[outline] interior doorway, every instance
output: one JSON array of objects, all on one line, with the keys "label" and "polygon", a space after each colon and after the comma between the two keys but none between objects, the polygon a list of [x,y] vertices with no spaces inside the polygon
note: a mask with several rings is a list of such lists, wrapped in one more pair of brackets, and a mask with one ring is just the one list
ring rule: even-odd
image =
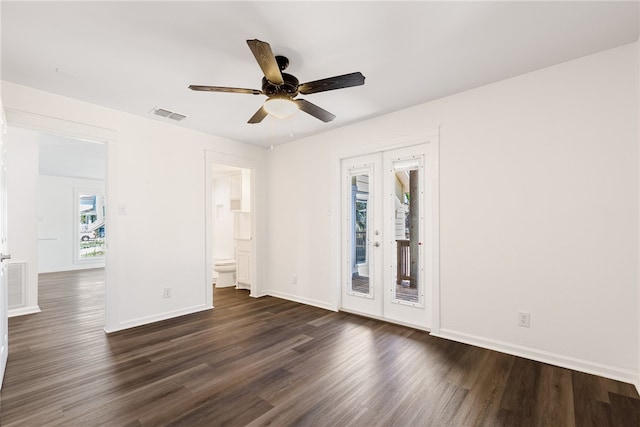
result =
[{"label": "interior doorway", "polygon": [[106,152],[104,143],[77,139],[40,132],[38,147],[39,152],[38,183],[38,273],[76,270],[88,268],[103,268],[105,264],[107,235],[105,186],[106,170]]},{"label": "interior doorway", "polygon": [[206,152],[206,204],[207,208],[205,233],[206,237],[207,283],[207,292],[211,292],[211,301],[216,305],[216,293],[229,292],[230,288],[239,291],[250,291],[246,294],[255,296],[256,292],[256,203],[255,199],[256,167],[251,162],[220,153]]},{"label": "interior doorway", "polygon": [[106,252],[107,215],[105,199],[106,189],[106,144],[35,129],[9,126],[7,136],[8,164],[9,220],[12,224],[9,233],[15,255],[9,265],[8,292],[9,316],[18,316],[41,311],[38,300],[39,274],[99,268],[104,276]]},{"label": "interior doorway", "polygon": [[433,282],[436,258],[433,253],[434,223],[433,158],[429,143],[342,159],[342,205],[342,242],[341,309],[424,329],[431,328]]},{"label": "interior doorway", "polygon": [[251,210],[251,169],[216,163],[212,165],[212,181],[213,225],[212,230],[213,282],[216,288],[234,287],[238,289],[251,289],[252,275],[251,262],[252,254],[251,241],[253,237]]}]

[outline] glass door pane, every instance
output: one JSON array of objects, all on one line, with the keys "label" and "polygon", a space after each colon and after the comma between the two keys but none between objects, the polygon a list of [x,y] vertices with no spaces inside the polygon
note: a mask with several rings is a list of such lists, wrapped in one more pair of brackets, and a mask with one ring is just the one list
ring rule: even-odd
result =
[{"label": "glass door pane", "polygon": [[368,202],[369,198],[369,175],[366,173],[351,176],[352,221],[351,238],[352,267],[351,276],[351,291],[357,293],[371,295],[370,278],[370,271],[369,240],[370,218]]},{"label": "glass door pane", "polygon": [[421,222],[420,201],[422,194],[420,174],[421,165],[419,159],[393,161],[394,194],[393,195],[395,208],[394,223],[394,232],[395,248],[394,252],[396,267],[393,272],[392,301],[420,304],[423,292],[421,288],[421,258],[420,254],[422,243],[420,238],[421,234],[420,226]]}]

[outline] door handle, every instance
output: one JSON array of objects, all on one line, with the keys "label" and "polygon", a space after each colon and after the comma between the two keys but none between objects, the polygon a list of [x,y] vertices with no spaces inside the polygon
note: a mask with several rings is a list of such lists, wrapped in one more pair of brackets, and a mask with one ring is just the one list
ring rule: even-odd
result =
[{"label": "door handle", "polygon": [[1,254],[0,252],[0,262],[7,260],[9,260],[11,259],[11,255],[9,254]]},{"label": "door handle", "polygon": [[374,242],[373,245],[375,247],[380,247],[381,243],[380,245],[380,242]]}]

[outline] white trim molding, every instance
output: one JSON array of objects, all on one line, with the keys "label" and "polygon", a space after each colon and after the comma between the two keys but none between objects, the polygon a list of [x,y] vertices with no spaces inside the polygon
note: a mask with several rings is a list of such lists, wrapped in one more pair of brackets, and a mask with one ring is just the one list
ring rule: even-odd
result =
[{"label": "white trim molding", "polygon": [[270,296],[312,306],[331,311],[336,312],[338,311],[337,307],[336,307],[331,304],[326,302],[303,297],[283,292],[277,291],[265,291],[257,296]]},{"label": "white trim molding", "polygon": [[27,128],[68,137],[83,140],[88,140],[92,142],[99,142],[106,143],[117,139],[117,132],[114,130],[68,120],[60,118],[43,115],[36,113],[19,110],[5,106],[5,112],[8,125],[13,126]]},{"label": "white trim molding", "polygon": [[107,333],[112,333],[157,322],[195,313],[212,309],[213,305],[198,305],[181,309],[138,318],[123,322],[116,326],[111,328],[104,327],[104,331]]},{"label": "white trim molding", "polygon": [[40,306],[36,305],[35,306],[21,307],[13,309],[8,310],[8,318],[20,316],[37,313],[41,312]]},{"label": "white trim molding", "polygon": [[442,338],[500,352],[544,363],[604,377],[636,385],[638,388],[638,373],[633,371],[613,366],[607,365],[550,352],[525,346],[518,345],[454,331],[442,327],[438,333],[431,332],[431,335]]}]

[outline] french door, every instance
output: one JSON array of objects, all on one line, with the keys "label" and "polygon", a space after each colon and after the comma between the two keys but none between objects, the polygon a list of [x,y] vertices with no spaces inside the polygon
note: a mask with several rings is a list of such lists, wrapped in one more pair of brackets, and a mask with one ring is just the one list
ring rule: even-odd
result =
[{"label": "french door", "polygon": [[428,143],[404,148],[369,154],[342,160],[342,256],[341,277],[342,309],[360,314],[426,329],[431,328],[433,251],[432,240],[432,169]]}]

